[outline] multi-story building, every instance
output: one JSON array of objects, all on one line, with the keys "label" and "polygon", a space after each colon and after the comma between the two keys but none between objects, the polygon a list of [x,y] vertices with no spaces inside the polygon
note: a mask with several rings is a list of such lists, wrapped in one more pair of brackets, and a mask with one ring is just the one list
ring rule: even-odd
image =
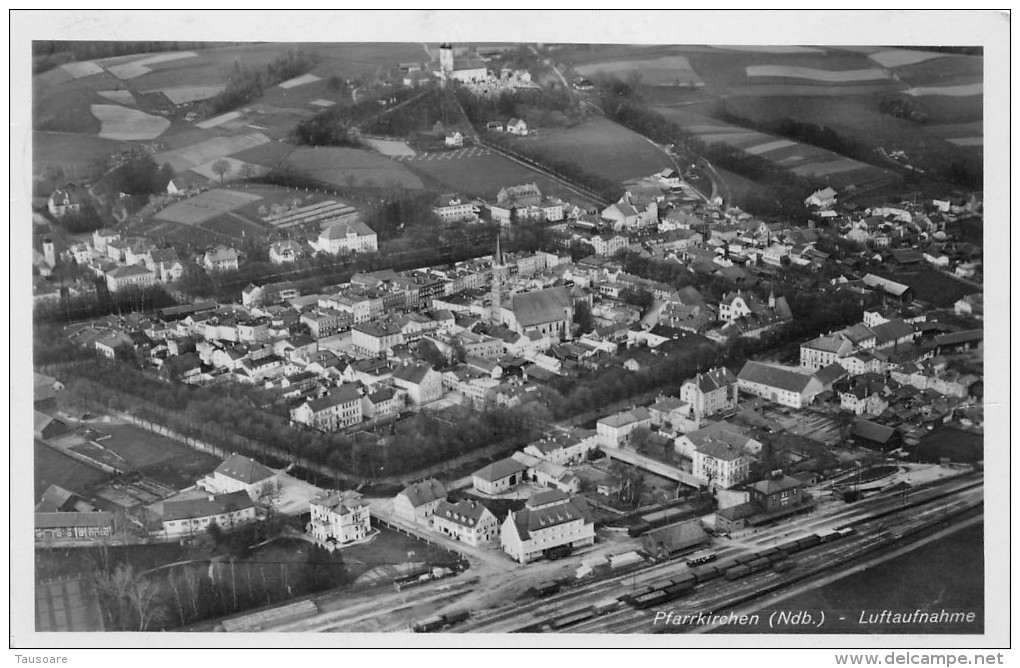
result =
[{"label": "multi-story building", "polygon": [[225,494],[240,491],[245,492],[254,501],[278,489],[278,481],[276,472],[245,456],[238,454],[233,454],[217,467],[211,475],[198,482],[198,486],[215,494]]},{"label": "multi-story building", "polygon": [[311,520],[307,527],[307,532],[320,544],[329,548],[365,539],[371,532],[370,507],[360,501],[360,496],[352,491],[315,498],[310,501]]},{"label": "multi-story building", "polygon": [[433,206],[433,212],[445,223],[450,223],[462,221],[473,220],[477,217],[473,206],[470,201],[463,199],[458,194],[443,194],[438,197]]},{"label": "multi-story building", "polygon": [[368,322],[356,324],[352,329],[352,343],[356,351],[363,356],[374,357],[382,355],[388,350],[404,342],[401,330],[395,323],[387,321],[385,322]]},{"label": "multi-story building", "polygon": [[246,491],[236,491],[227,494],[211,495],[202,498],[173,501],[166,501],[163,505],[162,525],[164,534],[168,537],[173,538],[202,534],[213,524],[223,531],[228,531],[256,519],[255,504]]},{"label": "multi-story building", "polygon": [[718,488],[729,489],[744,482],[748,478],[749,466],[749,459],[742,449],[724,441],[712,439],[697,447],[694,452],[692,470],[696,478],[712,488]]},{"label": "multi-story building", "polygon": [[811,403],[823,389],[821,382],[813,376],[790,369],[749,360],[737,376],[739,389],[747,393],[765,398],[776,403],[795,408],[801,408]]},{"label": "multi-story building", "polygon": [[157,280],[156,274],[140,265],[128,265],[126,266],[119,266],[106,273],[106,279],[107,287],[110,292],[116,292],[131,288],[145,288],[154,285]]},{"label": "multi-story building", "polygon": [[316,248],[320,252],[336,255],[343,253],[369,253],[378,251],[378,240],[377,235],[369,226],[357,219],[353,219],[330,223],[323,229],[318,238]]},{"label": "multi-story building", "polygon": [[532,496],[521,511],[511,512],[501,525],[500,535],[502,549],[522,565],[546,556],[553,555],[576,548],[594,544],[595,540],[594,522],[583,498],[569,495],[559,490],[549,490]]},{"label": "multi-story building", "polygon": [[596,425],[598,445],[608,447],[619,447],[628,443],[632,434],[637,428],[650,428],[651,416],[648,410],[642,406],[599,419]]},{"label": "multi-story building", "polygon": [[468,544],[476,546],[489,542],[499,534],[499,523],[495,515],[479,502],[472,500],[462,500],[456,503],[452,503],[444,499],[436,506],[432,519],[432,527],[436,531]]},{"label": "multi-story building", "polygon": [[691,411],[697,419],[736,408],[738,397],[738,386],[737,379],[726,367],[717,367],[686,380],[680,387],[680,399],[691,406]]},{"label": "multi-story building", "polygon": [[293,422],[306,425],[321,431],[335,431],[362,422],[361,396],[356,386],[350,384],[346,384],[330,390],[324,397],[309,400],[297,407],[291,410],[291,418]]},{"label": "multi-story building", "polygon": [[393,507],[395,515],[403,520],[417,524],[429,525],[438,505],[446,499],[447,492],[442,483],[435,479],[431,478],[426,480],[410,484],[395,496]]}]

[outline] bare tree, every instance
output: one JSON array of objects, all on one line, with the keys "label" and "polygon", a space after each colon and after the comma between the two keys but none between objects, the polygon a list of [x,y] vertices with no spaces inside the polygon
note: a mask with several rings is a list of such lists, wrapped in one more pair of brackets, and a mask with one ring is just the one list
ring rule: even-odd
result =
[{"label": "bare tree", "polygon": [[134,608],[138,618],[138,631],[146,631],[151,623],[161,618],[163,613],[162,606],[158,605],[156,598],[158,593],[158,588],[149,580],[140,574],[132,580],[127,592],[128,599]]},{"label": "bare tree", "polygon": [[211,166],[212,172],[219,176],[222,185],[223,185],[225,174],[230,172],[232,168],[230,162],[222,158],[213,162]]}]

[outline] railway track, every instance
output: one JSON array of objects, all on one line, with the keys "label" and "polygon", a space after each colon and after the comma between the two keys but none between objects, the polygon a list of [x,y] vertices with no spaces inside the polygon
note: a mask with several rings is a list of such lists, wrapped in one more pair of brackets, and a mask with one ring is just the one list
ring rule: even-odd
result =
[{"label": "railway track", "polygon": [[[981,480],[968,476],[912,490],[905,494],[885,493],[833,513],[809,517],[794,529],[787,526],[774,527],[755,536],[755,541],[743,541],[715,549],[719,562],[759,551],[835,526],[853,527],[862,536],[842,545],[853,545],[854,549],[845,553],[833,553],[831,545],[824,549],[810,548],[802,555],[797,553],[797,567],[793,572],[781,574],[770,571],[750,576],[755,585],[749,594],[740,594],[748,587],[743,581],[715,583],[710,587],[698,587],[693,598],[683,598],[681,602],[692,609],[713,610],[733,606],[812,576],[814,572],[830,568],[834,562],[851,560],[899,540],[927,522],[953,504],[953,511],[966,509],[950,497],[962,494],[980,499]],[[590,607],[595,607],[641,588],[684,574],[690,570],[682,560],[674,560],[622,575],[614,576],[563,591],[557,595],[516,604],[512,609],[491,612],[451,630],[455,632],[532,632],[554,620]],[[558,632],[649,632],[651,625],[648,613],[621,605],[607,607],[595,617],[554,629]]]}]

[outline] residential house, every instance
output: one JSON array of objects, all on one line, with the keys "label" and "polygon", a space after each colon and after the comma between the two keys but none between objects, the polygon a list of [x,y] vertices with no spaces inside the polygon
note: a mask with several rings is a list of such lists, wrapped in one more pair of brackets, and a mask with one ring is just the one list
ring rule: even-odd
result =
[{"label": "residential house", "polygon": [[212,475],[197,482],[199,487],[215,494],[226,494],[239,491],[243,491],[254,501],[278,491],[278,484],[277,473],[248,457],[238,454],[233,454],[222,462],[214,471]]},{"label": "residential house", "polygon": [[239,255],[235,249],[221,245],[207,251],[203,257],[203,265],[207,271],[213,272],[234,271],[238,270],[238,263]]},{"label": "residential house", "polygon": [[400,366],[393,371],[393,381],[396,386],[405,392],[410,403],[415,406],[421,406],[438,400],[443,396],[442,375],[427,364],[405,364]]},{"label": "residential house", "polygon": [[255,520],[256,516],[255,504],[246,491],[237,491],[225,494],[203,496],[199,498],[180,500],[166,500],[163,505],[162,525],[164,534],[169,538],[190,537],[201,535],[208,530],[208,526],[216,524],[221,531],[228,531]]},{"label": "residential house", "polygon": [[696,420],[721,412],[736,409],[738,397],[738,386],[737,379],[726,367],[717,367],[686,380],[680,387],[680,399],[688,404]]},{"label": "residential house", "polygon": [[393,388],[383,387],[377,390],[368,393],[362,397],[362,412],[365,419],[371,419],[380,420],[397,415],[403,402],[403,395]]},{"label": "residential house", "polygon": [[547,434],[540,439],[527,445],[522,452],[553,463],[565,466],[582,462],[589,454],[596,449],[598,440],[596,431],[575,428],[565,431],[555,431]]},{"label": "residential house", "polygon": [[153,286],[157,280],[156,274],[140,265],[127,265],[114,268],[106,273],[106,282],[109,292],[116,292],[132,288],[137,288],[141,289]]},{"label": "residential house", "polygon": [[590,242],[594,249],[596,254],[602,256],[612,256],[621,251],[627,248],[629,242],[626,236],[618,235],[605,234],[603,235],[597,235],[591,238]]},{"label": "residential house", "polygon": [[891,392],[888,384],[883,376],[869,373],[846,379],[835,384],[834,389],[839,395],[841,408],[852,412],[857,415],[867,414],[873,416],[881,415],[889,406],[888,396]]},{"label": "residential house", "polygon": [[308,400],[299,406],[291,410],[291,420],[296,423],[302,424],[321,431],[335,431],[362,422],[361,395],[355,385],[346,384],[332,389],[323,397]]},{"label": "residential house", "polygon": [[459,148],[463,147],[464,141],[463,135],[459,131],[455,131],[451,134],[447,134],[444,139],[444,141],[446,148]]},{"label": "residential house", "polygon": [[412,523],[428,526],[430,525],[437,506],[446,499],[447,493],[442,483],[432,477],[426,480],[410,484],[395,496],[393,507],[395,515],[399,518]]},{"label": "residential house", "polygon": [[396,324],[390,321],[383,321],[379,322],[367,322],[355,324],[352,329],[352,343],[356,351],[362,355],[372,357],[381,356],[394,347],[404,343],[402,331]]},{"label": "residential house", "polygon": [[495,515],[479,502],[474,500],[462,500],[456,503],[452,503],[443,498],[438,504],[432,517],[432,527],[438,532],[473,546],[477,546],[487,543],[496,537],[499,532],[499,522]]},{"label": "residential house", "polygon": [[717,440],[710,440],[695,448],[693,455],[692,471],[694,476],[711,489],[721,488],[729,489],[742,483],[747,479],[749,470],[749,458],[743,450],[726,442]]},{"label": "residential house", "polygon": [[528,500],[523,511],[510,512],[501,526],[500,536],[502,549],[522,565],[540,558],[576,548],[594,544],[595,540],[594,522],[583,498],[569,495],[558,490],[552,490],[534,495]]},{"label": "residential house", "polygon": [[804,202],[805,207],[812,207],[820,209],[830,209],[835,205],[837,192],[829,186],[825,188],[818,190],[811,194]]},{"label": "residential house", "polygon": [[673,444],[677,453],[686,458],[694,459],[694,454],[698,447],[714,442],[725,444],[752,455],[759,453],[762,448],[762,443],[751,437],[745,428],[726,421],[710,422],[703,427],[680,435]]},{"label": "residential house", "polygon": [[628,443],[634,431],[639,428],[649,428],[651,424],[651,415],[646,407],[637,407],[598,420],[596,425],[599,445],[603,447],[609,447],[618,448]]},{"label": "residential house", "polygon": [[73,183],[69,183],[64,186],[55,190],[50,196],[47,201],[47,208],[50,214],[55,218],[59,219],[71,214],[75,214],[80,212],[85,204],[87,195],[87,191],[84,187],[80,187]]},{"label": "residential house", "polygon": [[821,384],[814,376],[786,368],[754,361],[747,361],[737,377],[740,390],[789,407],[800,408],[810,404],[822,390]]},{"label": "residential house", "polygon": [[510,134],[521,136],[528,136],[528,128],[527,124],[523,119],[515,118],[511,118],[506,122],[505,131]]},{"label": "residential house", "polygon": [[371,532],[370,507],[360,501],[360,495],[351,491],[314,498],[309,502],[311,518],[306,530],[317,543],[331,549],[340,546],[365,539]]},{"label": "residential house", "polygon": [[756,503],[765,513],[772,513],[789,509],[800,505],[805,501],[803,483],[798,479],[777,472],[764,479],[748,486],[749,499],[752,503]]},{"label": "residential house", "polygon": [[691,411],[688,403],[675,397],[668,397],[660,395],[654,404],[648,407],[649,414],[651,419],[651,426],[667,432],[674,431],[685,431],[695,428],[696,423],[691,421]]},{"label": "residential house", "polygon": [[303,257],[305,253],[303,247],[297,242],[290,239],[286,239],[272,243],[269,249],[269,259],[273,264],[278,265],[295,262]]}]

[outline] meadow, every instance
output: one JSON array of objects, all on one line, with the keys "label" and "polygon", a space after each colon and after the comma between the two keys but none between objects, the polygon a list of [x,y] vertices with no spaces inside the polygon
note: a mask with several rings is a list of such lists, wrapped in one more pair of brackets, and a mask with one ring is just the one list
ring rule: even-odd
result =
[{"label": "meadow", "polygon": [[331,184],[360,187],[387,187],[391,185],[409,189],[419,189],[424,188],[421,179],[406,168],[403,164],[364,150],[339,147],[298,147],[289,154],[286,163],[307,173],[314,179]]},{"label": "meadow", "polygon": [[670,86],[697,87],[705,85],[692,66],[687,57],[680,55],[671,55],[652,59],[640,60],[620,60],[587,64],[576,67],[576,71],[583,76],[590,77],[600,74],[616,76],[626,81],[636,73],[643,84],[654,86]]},{"label": "meadow", "polygon": [[555,196],[582,206],[593,206],[590,202],[544,175],[494,152],[489,152],[453,159],[415,159],[401,162],[424,179],[433,189],[459,193],[465,196],[494,200],[499,190],[505,186],[535,183],[545,195]]},{"label": "meadow", "polygon": [[664,169],[673,167],[673,162],[666,154],[640,135],[603,117],[595,117],[579,125],[563,129],[541,129],[538,134],[514,139],[512,146],[530,155],[558,160],[572,161],[585,170],[601,177],[620,183],[648,176]]}]

